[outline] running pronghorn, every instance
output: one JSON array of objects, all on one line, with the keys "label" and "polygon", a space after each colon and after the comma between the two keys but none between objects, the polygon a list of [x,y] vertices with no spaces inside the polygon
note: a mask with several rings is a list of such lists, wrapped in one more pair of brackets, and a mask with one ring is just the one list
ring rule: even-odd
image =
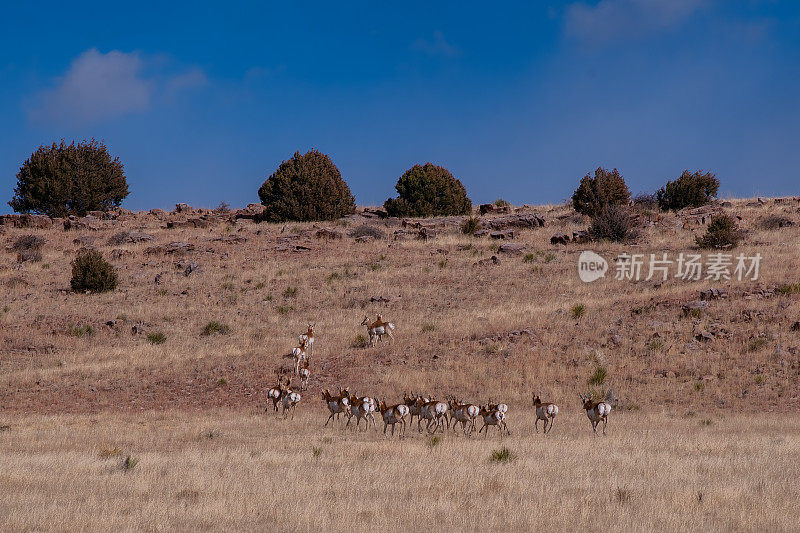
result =
[{"label": "running pronghorn", "polygon": [[314,333],[315,324],[308,324],[307,332],[298,336],[298,343],[301,344],[305,341],[305,343],[307,346],[309,358],[313,355],[313,347],[315,338]]},{"label": "running pronghorn", "polygon": [[382,416],[384,423],[384,433],[385,435],[388,425],[392,425],[392,430],[391,435],[394,436],[395,424],[401,423],[401,430],[400,435],[402,438],[405,434],[406,424],[405,418],[409,412],[409,408],[403,403],[392,406],[387,406],[384,400],[379,402],[375,397],[375,401]]},{"label": "running pronghorn", "polygon": [[298,393],[293,391],[289,388],[289,384],[287,382],[287,388],[283,396],[282,401],[283,409],[282,413],[285,419],[288,415],[289,411],[294,419],[294,409],[301,399],[301,395]]},{"label": "running pronghorn", "polygon": [[554,420],[559,410],[558,405],[551,403],[542,403],[538,395],[532,392],[532,400],[536,413],[535,427],[538,434],[538,424],[539,420],[544,420],[544,434],[548,433],[548,424],[551,432]]},{"label": "running pronghorn", "polygon": [[307,389],[311,373],[309,367],[309,360],[307,357],[299,370],[300,380],[300,389],[303,390]]},{"label": "running pronghorn", "polygon": [[325,424],[325,427],[335,416],[337,420],[342,413],[349,413],[350,404],[349,399],[349,392],[345,389],[340,389],[340,392],[338,396],[334,396],[329,393],[327,389],[322,390],[322,396],[331,414]]},{"label": "running pronghorn", "polygon": [[403,403],[409,407],[409,423],[413,423],[414,416],[420,417],[420,412],[421,406],[431,400],[427,397],[423,397],[416,395],[414,395],[412,390],[411,396],[404,392]]},{"label": "running pronghorn", "polygon": [[504,416],[508,410],[508,406],[503,403],[495,404],[490,398],[487,404],[487,409],[491,411],[495,410],[501,412]]},{"label": "running pronghorn", "polygon": [[361,324],[367,327],[370,340],[370,346],[375,346],[377,340],[382,340],[383,335],[387,335],[393,340],[392,332],[395,328],[394,324],[389,322],[384,322],[381,315],[378,313],[376,322],[370,322],[370,321],[366,314]]},{"label": "running pronghorn", "polygon": [[590,419],[595,435],[597,434],[596,428],[601,421],[603,422],[603,435],[606,435],[607,417],[611,410],[611,405],[605,401],[593,402],[593,396],[591,393],[587,396],[579,395],[580,398],[583,404],[583,409],[586,410],[587,417]]},{"label": "running pronghorn", "polygon": [[467,435],[474,431],[476,425],[475,421],[480,411],[479,406],[458,401],[455,397],[451,397],[448,403],[452,412],[451,417],[453,421],[453,432],[456,433],[456,424],[461,423],[464,434]]},{"label": "running pronghorn", "polygon": [[350,401],[350,405],[349,418],[346,427],[349,426],[353,416],[355,416],[357,420],[356,427],[358,430],[361,418],[365,420],[365,431],[368,429],[370,420],[372,420],[373,428],[376,429],[376,423],[374,417],[374,413],[376,409],[376,403],[374,399],[367,396],[360,398],[352,394],[349,399]]},{"label": "running pronghorn", "polygon": [[307,340],[301,340],[298,347],[292,349],[291,355],[295,360],[295,374],[299,374],[300,365],[302,360],[307,360],[307,355],[306,351],[307,345]]},{"label": "running pronghorn", "polygon": [[[278,412],[278,404],[282,399],[285,393],[285,390],[289,388],[291,381],[290,377],[287,381],[286,387],[285,389],[283,385],[280,377],[278,377],[276,385],[268,390],[268,397],[273,403],[274,412]],[[265,411],[269,410],[268,405]]]},{"label": "running pronghorn", "polygon": [[496,426],[501,436],[504,429],[509,436],[511,431],[509,431],[505,421],[505,413],[497,409],[490,409],[491,401],[488,405],[480,408],[479,415],[483,417],[484,424],[479,431],[480,432],[485,430],[485,436],[488,435],[488,426]]},{"label": "running pronghorn", "polygon": [[446,402],[434,400],[422,403],[420,398],[417,402],[421,404],[420,411],[420,417],[418,421],[418,429],[421,433],[421,420],[424,419],[427,421],[426,428],[429,433],[433,433],[441,426],[443,432],[445,426],[449,426],[449,422],[447,421],[448,405]]}]

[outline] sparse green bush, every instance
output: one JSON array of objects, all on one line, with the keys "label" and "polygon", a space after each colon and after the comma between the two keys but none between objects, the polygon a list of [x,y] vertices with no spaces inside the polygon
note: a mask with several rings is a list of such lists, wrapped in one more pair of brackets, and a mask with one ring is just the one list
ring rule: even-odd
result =
[{"label": "sparse green bush", "polygon": [[747,347],[748,352],[756,352],[762,350],[768,343],[767,339],[760,337],[751,338],[748,343],[748,349]]},{"label": "sparse green bush", "polygon": [[70,336],[78,337],[91,336],[94,334],[94,328],[90,325],[74,325],[70,324],[67,331]]},{"label": "sparse green bush", "polygon": [[684,170],[680,177],[674,181],[670,181],[656,193],[659,206],[663,210],[678,210],[688,207],[698,207],[708,204],[717,194],[720,182],[713,173],[700,171],[694,173]]},{"label": "sparse green bush", "polygon": [[41,249],[46,242],[44,238],[36,235],[29,234],[18,237],[12,245],[12,250],[18,253],[19,262],[31,261],[36,262],[41,261],[42,257]]},{"label": "sparse green bush", "polygon": [[594,240],[609,240],[613,242],[629,242],[635,240],[639,235],[638,228],[635,227],[635,223],[629,208],[625,206],[610,205],[603,208],[599,214],[593,218],[589,228],[589,232]]},{"label": "sparse green bush", "polygon": [[516,458],[515,454],[510,450],[506,446],[498,450],[494,450],[491,454],[490,459],[493,462],[509,462]]},{"label": "sparse green bush", "polygon": [[630,192],[623,178],[617,170],[608,171],[602,168],[597,168],[592,176],[588,173],[581,181],[579,186],[574,193],[572,197],[573,206],[576,211],[591,217],[598,216],[605,207],[613,205],[627,205],[630,199]]},{"label": "sparse green bush", "polygon": [[584,305],[585,304],[574,304],[571,309],[572,317],[575,318],[580,318],[585,315],[586,309]]},{"label": "sparse green bush", "polygon": [[83,216],[88,211],[96,210],[105,211],[120,204],[129,193],[123,165],[118,158],[112,158],[104,144],[93,139],[76,144],[72,142],[69,146],[63,139],[59,144],[54,143],[50,146],[41,146],[24,162],[17,175],[17,183],[13,199],[8,203],[16,212],[45,214],[54,217],[73,215]]},{"label": "sparse green bush", "polygon": [[422,332],[426,333],[435,331],[436,327],[435,324],[431,323],[425,323],[422,328]]},{"label": "sparse green bush", "polygon": [[298,287],[288,286],[283,292],[283,297],[286,298],[295,298],[299,292],[299,288]]},{"label": "sparse green bush", "polygon": [[635,208],[645,211],[652,211],[658,209],[659,207],[657,194],[653,193],[643,193],[645,192],[637,194],[632,200],[632,203]]},{"label": "sparse green bush", "polygon": [[363,334],[357,334],[351,346],[354,348],[366,348],[368,345],[368,341],[367,337]]},{"label": "sparse green bush", "polygon": [[135,468],[139,464],[139,459],[134,458],[128,454],[122,463],[122,467],[123,471],[127,472]]},{"label": "sparse green bush", "polygon": [[492,203],[497,207],[501,208],[506,207],[510,207],[511,205],[510,203],[505,200],[501,198],[499,198]]},{"label": "sparse green bush", "polygon": [[800,283],[786,283],[788,284],[783,284],[779,286],[777,290],[780,294],[788,296],[794,294],[800,294]]},{"label": "sparse green bush", "polygon": [[707,229],[707,232],[701,237],[696,238],[697,245],[702,248],[735,248],[743,236],[740,231],[734,218],[726,214],[722,214],[713,218]]},{"label": "sparse green bush", "polygon": [[96,293],[114,290],[118,284],[118,279],[117,274],[113,266],[103,258],[102,254],[96,250],[86,249],[81,249],[76,257],[72,262],[72,272],[71,287],[73,291],[78,292],[88,291]]},{"label": "sparse green bush", "polygon": [[429,163],[424,165],[416,165],[404,173],[399,179],[395,187],[399,196],[385,201],[384,207],[390,216],[401,217],[421,217],[459,215],[471,214],[472,204],[467,195],[466,190],[462,183],[457,179],[445,168]]},{"label": "sparse green bush", "polygon": [[384,231],[378,227],[367,224],[364,224],[357,226],[348,231],[348,235],[353,238],[366,237],[371,237],[377,240],[382,240],[386,238],[386,235]]},{"label": "sparse green bush", "polygon": [[210,336],[215,334],[219,334],[226,335],[230,332],[230,327],[226,324],[216,321],[210,321],[205,325],[201,334],[203,336]]},{"label": "sparse green bush", "polygon": [[470,217],[465,219],[461,226],[461,230],[463,234],[468,235],[472,235],[481,228],[481,224],[480,220],[476,217]]},{"label": "sparse green bush", "polygon": [[607,369],[603,366],[597,366],[588,381],[590,385],[598,386],[602,385],[605,381],[608,373]]},{"label": "sparse green bush", "polygon": [[147,339],[150,344],[158,345],[166,342],[166,335],[162,332],[155,332],[147,334]]},{"label": "sparse green bush", "polygon": [[314,149],[302,155],[298,152],[289,160],[282,163],[279,167],[264,183],[258,191],[262,204],[266,206],[263,217],[267,222],[295,221],[334,220],[355,212],[355,200],[347,184],[341,175],[339,170],[328,156]]}]

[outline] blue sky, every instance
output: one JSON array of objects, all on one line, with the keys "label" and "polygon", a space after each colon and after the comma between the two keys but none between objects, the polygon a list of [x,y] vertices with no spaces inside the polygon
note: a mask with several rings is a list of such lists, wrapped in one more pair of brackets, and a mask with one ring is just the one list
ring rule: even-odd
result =
[{"label": "blue sky", "polygon": [[124,162],[131,192],[124,205],[132,209],[169,207],[178,202],[214,207],[222,200],[236,206],[257,201],[257,188],[292,153],[315,148],[330,154],[361,204],[378,204],[394,193],[395,180],[411,165],[428,161],[446,166],[463,181],[475,203],[503,197],[517,204],[558,202],[568,197],[583,175],[598,166],[618,167],[634,193],[655,189],[687,168],[713,170],[721,178],[723,196],[800,194],[800,2],[773,0],[615,0],[560,2],[542,0],[516,3],[456,2],[405,3],[396,9],[379,2],[228,2],[137,2],[118,7],[111,2],[13,2],[5,5],[0,30],[0,212],[8,212],[18,167],[42,142],[98,137]]}]

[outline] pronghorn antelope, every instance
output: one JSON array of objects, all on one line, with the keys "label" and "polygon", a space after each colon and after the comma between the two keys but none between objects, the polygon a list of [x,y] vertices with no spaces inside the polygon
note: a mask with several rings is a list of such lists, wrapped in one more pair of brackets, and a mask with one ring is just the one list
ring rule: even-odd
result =
[{"label": "pronghorn antelope", "polygon": [[368,429],[370,420],[372,421],[373,429],[377,429],[374,417],[374,413],[376,409],[376,403],[374,399],[367,396],[360,398],[352,394],[349,399],[350,401],[350,405],[349,418],[346,427],[349,426],[353,416],[357,418],[356,429],[358,429],[361,419],[365,419],[365,431]]},{"label": "pronghorn antelope", "polygon": [[335,416],[338,419],[341,413],[349,413],[350,404],[349,399],[349,392],[345,389],[340,389],[340,392],[338,396],[334,396],[329,393],[327,389],[322,390],[322,396],[331,414],[325,424],[325,427]]},{"label": "pronghorn antelope", "polygon": [[294,415],[294,409],[301,399],[301,395],[287,388],[286,392],[283,396],[282,401],[283,409],[282,413],[284,418],[288,416],[286,412],[290,412],[293,419]]},{"label": "pronghorn antelope", "polygon": [[532,392],[532,400],[536,413],[535,427],[538,434],[538,424],[539,420],[544,420],[544,434],[548,433],[548,424],[551,432],[554,419],[558,413],[559,409],[557,405],[552,403],[542,403],[538,395]]},{"label": "pronghorn antelope", "polygon": [[413,391],[410,396],[404,392],[403,403],[409,407],[409,423],[413,423],[414,416],[420,417],[420,412],[421,406],[430,401],[430,398],[418,396],[413,394]]},{"label": "pronghorn antelope", "polygon": [[586,410],[587,417],[590,419],[595,435],[598,433],[596,429],[601,420],[603,423],[603,435],[606,435],[607,417],[611,410],[611,405],[605,401],[593,402],[593,396],[591,393],[587,396],[579,395],[580,398],[583,404],[583,409]]},{"label": "pronghorn antelope", "polygon": [[[278,412],[278,404],[282,399],[286,389],[289,388],[291,381],[290,377],[288,380],[285,389],[281,381],[281,377],[278,377],[276,386],[273,387],[268,390],[268,397],[273,403],[274,412]],[[268,405],[265,411],[269,410]]]},{"label": "pronghorn antelope", "polygon": [[314,333],[315,324],[308,324],[307,332],[298,336],[298,343],[302,345],[303,341],[307,345],[309,358],[313,355],[313,347],[315,338]]},{"label": "pronghorn antelope", "polygon": [[308,386],[309,379],[311,373],[309,367],[309,361],[307,357],[303,363],[302,367],[299,369],[300,381],[300,389],[305,390]]},{"label": "pronghorn antelope", "polygon": [[456,425],[460,422],[462,425],[462,430],[466,436],[475,430],[475,421],[480,411],[479,407],[475,405],[461,402],[454,397],[450,397],[449,404],[452,413],[451,418],[453,421],[453,432],[456,433]]},{"label": "pronghorn antelope", "polygon": [[499,410],[490,408],[491,402],[486,406],[481,407],[479,414],[483,419],[484,424],[479,431],[480,432],[485,430],[485,436],[488,435],[488,427],[492,425],[498,427],[498,432],[502,435],[504,429],[509,436],[511,431],[509,431],[505,421],[505,413]]},{"label": "pronghorn antelope", "polygon": [[307,360],[307,355],[306,351],[307,345],[307,341],[301,339],[299,346],[292,349],[291,355],[295,360],[295,374],[299,374],[300,365],[302,360]]},{"label": "pronghorn antelope", "polygon": [[448,409],[448,404],[445,402],[432,400],[421,404],[420,411],[420,417],[418,421],[418,429],[421,433],[421,419],[427,420],[426,427],[429,433],[433,433],[441,426],[443,432],[446,424],[449,428],[449,423],[447,419]]},{"label": "pronghorn antelope", "polygon": [[370,322],[370,321],[366,314],[361,324],[367,327],[370,340],[370,346],[375,346],[377,340],[382,340],[383,335],[387,335],[393,340],[392,332],[395,328],[394,324],[389,322],[384,322],[381,315],[378,315],[378,319],[374,322]]},{"label": "pronghorn antelope", "polygon": [[387,406],[385,401],[378,402],[377,398],[375,398],[378,408],[381,413],[384,423],[384,433],[385,435],[388,425],[392,426],[391,436],[394,436],[395,424],[401,423],[400,437],[405,436],[406,423],[405,418],[409,412],[409,408],[404,404],[400,404],[392,406]]}]

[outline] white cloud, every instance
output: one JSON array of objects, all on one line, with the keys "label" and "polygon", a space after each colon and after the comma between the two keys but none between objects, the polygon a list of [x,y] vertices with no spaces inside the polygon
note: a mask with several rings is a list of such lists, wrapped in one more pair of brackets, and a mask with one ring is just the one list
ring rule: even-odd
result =
[{"label": "white cloud", "polygon": [[94,48],[86,51],[74,59],[64,75],[55,79],[52,88],[43,91],[35,96],[29,110],[30,118],[37,121],[72,122],[94,122],[127,114],[147,111],[152,105],[154,99],[162,92],[172,93],[206,83],[205,74],[198,68],[177,74],[161,75],[150,70],[160,62],[155,58],[144,57],[137,52],[128,53],[117,51],[102,53]]},{"label": "white cloud", "polygon": [[455,46],[448,42],[441,31],[435,30],[432,39],[419,38],[411,45],[413,50],[419,51],[431,56],[453,57],[460,54],[460,50]]},{"label": "white cloud", "polygon": [[638,38],[653,32],[668,30],[677,26],[709,4],[712,0],[601,0],[598,4],[575,3],[566,8],[565,29],[568,35],[589,44],[603,44],[616,40],[630,38]]}]

